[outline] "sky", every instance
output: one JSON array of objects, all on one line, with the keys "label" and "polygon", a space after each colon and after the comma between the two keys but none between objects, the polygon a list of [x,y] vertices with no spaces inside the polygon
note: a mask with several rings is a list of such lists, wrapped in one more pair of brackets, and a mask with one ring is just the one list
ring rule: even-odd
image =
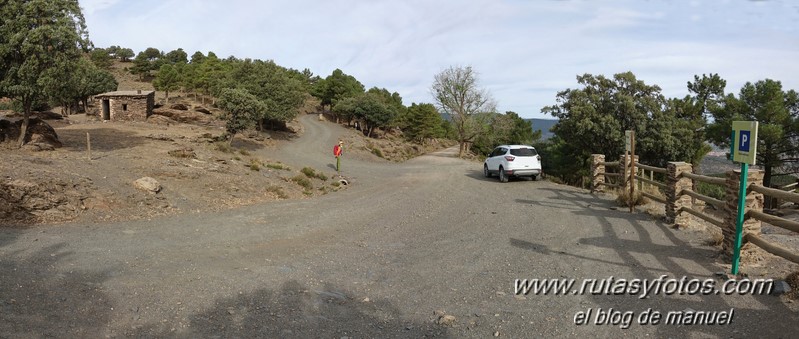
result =
[{"label": "sky", "polygon": [[686,84],[696,75],[717,73],[727,81],[726,93],[738,93],[744,84],[768,78],[781,81],[784,89],[799,90],[799,0],[714,0],[710,1],[644,0],[585,1],[575,0],[270,0],[80,0],[90,37],[96,47],[121,46],[139,52],[151,46],[166,52],[182,47],[188,54],[214,52],[217,56],[271,60],[282,66],[301,70],[306,68],[324,78],[338,68],[359,80],[366,88],[377,87],[401,94],[404,104],[434,102],[430,89],[435,75],[446,68],[471,66],[478,74],[480,86],[491,93],[500,112],[513,111],[525,118],[553,118],[540,112],[543,107],[556,104],[557,93],[568,88],[579,88],[575,77],[585,73],[609,76],[630,70],[643,82],[660,86],[665,97],[682,97],[688,94]]}]

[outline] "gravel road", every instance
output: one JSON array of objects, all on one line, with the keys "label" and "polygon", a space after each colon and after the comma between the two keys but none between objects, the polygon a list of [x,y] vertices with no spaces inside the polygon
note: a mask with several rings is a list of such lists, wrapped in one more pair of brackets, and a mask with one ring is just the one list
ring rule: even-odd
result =
[{"label": "gravel road", "polygon": [[[475,337],[779,337],[795,336],[799,319],[777,296],[653,296],[643,299],[633,296],[583,295],[514,295],[514,279],[551,278],[656,278],[662,275],[706,279],[723,270],[716,263],[716,249],[702,245],[697,233],[673,230],[646,214],[616,210],[609,198],[548,182],[519,180],[504,184],[482,177],[481,164],[455,159],[455,148],[396,164],[344,157],[344,174],[353,182],[347,190],[308,200],[275,202],[216,213],[188,213],[154,220],[108,224],[70,224],[22,229],[0,229],[0,338],[33,337],[283,337],[296,338]],[[691,309],[698,311],[735,311],[730,325],[630,325],[574,325],[576,312],[600,309],[640,313],[650,308],[663,313]],[[332,144],[347,130],[309,115],[301,120],[305,127],[303,136],[285,145],[278,154],[268,155],[291,165],[330,168]]]}]

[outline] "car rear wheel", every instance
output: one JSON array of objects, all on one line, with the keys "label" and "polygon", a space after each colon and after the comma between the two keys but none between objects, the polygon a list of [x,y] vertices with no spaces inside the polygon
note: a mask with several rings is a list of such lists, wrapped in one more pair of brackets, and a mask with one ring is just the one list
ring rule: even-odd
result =
[{"label": "car rear wheel", "polygon": [[484,175],[486,178],[490,178],[491,176],[491,174],[487,166],[488,165],[484,165]]},{"label": "car rear wheel", "polygon": [[536,181],[537,179],[537,175],[533,175],[530,177],[531,181]]},{"label": "car rear wheel", "polygon": [[503,167],[500,166],[499,169],[499,181],[503,183],[508,182],[508,178],[504,171]]}]

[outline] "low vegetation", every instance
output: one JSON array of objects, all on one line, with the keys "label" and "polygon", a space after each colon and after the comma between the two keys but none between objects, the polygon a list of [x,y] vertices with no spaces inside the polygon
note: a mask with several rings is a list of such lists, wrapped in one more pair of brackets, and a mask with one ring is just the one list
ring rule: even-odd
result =
[{"label": "low vegetation", "polygon": [[267,188],[266,191],[274,194],[280,199],[286,199],[289,197],[288,196],[281,187],[272,185]]},{"label": "low vegetation", "polygon": [[300,175],[296,175],[290,179],[291,181],[304,188],[307,190],[311,190],[313,188],[313,184],[311,182],[307,177]]},{"label": "low vegetation", "polygon": [[306,177],[311,178],[316,178],[321,180],[324,181],[328,180],[328,177],[324,174],[320,172],[317,172],[313,169],[309,167],[304,167],[301,171]]},{"label": "low vegetation", "polygon": [[287,166],[281,163],[270,163],[265,166],[268,168],[278,170],[283,170],[290,171],[291,169]]}]

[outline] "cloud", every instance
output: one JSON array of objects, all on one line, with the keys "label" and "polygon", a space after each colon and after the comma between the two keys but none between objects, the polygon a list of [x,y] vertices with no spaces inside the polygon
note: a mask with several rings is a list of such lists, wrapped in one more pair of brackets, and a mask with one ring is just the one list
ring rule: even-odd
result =
[{"label": "cloud", "polygon": [[133,4],[106,0],[82,1],[92,38],[97,46],[120,45],[140,51],[148,47],[170,50],[181,47],[189,53],[213,51],[221,57],[271,59],[283,66],[298,69],[307,68],[324,77],[337,68],[354,76],[368,88],[375,86],[399,92],[406,102],[432,102],[429,88],[436,73],[451,65],[473,66],[480,74],[481,84],[492,92],[501,111],[512,110],[526,117],[539,117],[541,107],[554,104],[557,91],[576,86],[575,75],[586,73],[610,75],[630,70],[647,83],[660,85],[668,97],[686,95],[685,84],[695,74],[716,72],[729,81],[728,91],[736,92],[744,82],[761,80],[766,77],[782,80],[786,88],[799,88],[799,71],[794,60],[799,60],[799,40],[796,35],[799,12],[787,2],[743,3],[720,4],[695,1],[688,3],[622,0],[609,5],[605,2],[489,0],[400,1],[312,0],[278,1],[144,0]]}]

